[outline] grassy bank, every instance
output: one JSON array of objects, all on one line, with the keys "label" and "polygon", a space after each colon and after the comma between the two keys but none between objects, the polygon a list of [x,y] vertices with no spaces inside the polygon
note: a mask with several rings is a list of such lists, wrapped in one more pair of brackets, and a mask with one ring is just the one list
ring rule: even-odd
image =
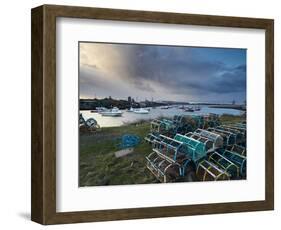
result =
[{"label": "grassy bank", "polygon": [[246,120],[246,116],[244,115],[239,116],[233,115],[225,114],[221,116],[220,115],[220,120],[222,123],[223,124],[228,124],[233,123],[244,122]]},{"label": "grassy bank", "polygon": [[[102,128],[98,131],[91,133],[80,133],[79,177],[79,182],[80,186],[112,185],[133,184],[158,183],[153,175],[146,168],[145,156],[151,153],[151,146],[143,141],[143,138],[149,133],[150,127],[149,121],[134,124],[130,124],[119,127]],[[141,143],[136,147],[135,147],[133,153],[117,159],[113,153],[119,150],[117,146],[118,140],[123,134],[136,134],[142,139]],[[239,122],[245,120],[240,116],[223,115],[221,119],[223,123]]]},{"label": "grassy bank", "polygon": [[[145,167],[145,156],[151,152],[151,146],[144,142],[143,139],[149,131],[150,127],[149,123],[136,124],[133,124],[120,127],[104,128],[97,132],[92,134],[86,134],[80,135],[80,186],[105,185],[137,184],[144,183],[153,183],[157,182],[155,179]],[[132,153],[125,157],[116,158],[114,154],[115,151],[119,150],[116,145],[118,142],[118,138],[124,134],[136,134],[142,139],[141,143],[136,147]]]}]

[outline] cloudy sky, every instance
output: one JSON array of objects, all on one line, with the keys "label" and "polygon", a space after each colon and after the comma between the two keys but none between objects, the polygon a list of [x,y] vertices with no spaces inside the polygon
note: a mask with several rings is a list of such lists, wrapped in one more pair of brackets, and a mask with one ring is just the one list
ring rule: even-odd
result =
[{"label": "cloudy sky", "polygon": [[80,92],[80,98],[102,98],[110,96],[114,98],[125,99],[130,96],[140,101],[145,99],[183,101],[206,102],[230,102],[234,100],[237,102],[243,102],[246,97],[246,49],[210,48],[187,47],[165,46],[94,43],[79,43],[80,49],[80,68],[79,72]]}]

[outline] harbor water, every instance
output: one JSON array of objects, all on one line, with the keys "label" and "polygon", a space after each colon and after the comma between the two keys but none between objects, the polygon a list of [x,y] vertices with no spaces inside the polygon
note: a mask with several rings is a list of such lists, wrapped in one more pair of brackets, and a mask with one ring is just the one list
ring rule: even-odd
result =
[{"label": "harbor water", "polygon": [[211,113],[220,115],[224,114],[235,115],[240,115],[244,112],[239,110],[234,109],[218,108],[211,108],[207,106],[201,106],[201,111],[187,112],[177,107],[166,109],[161,109],[161,107],[151,108],[148,114],[137,114],[133,112],[129,112],[125,110],[122,110],[123,114],[119,117],[113,117],[103,116],[98,113],[94,113],[89,110],[82,110],[80,111],[85,119],[94,118],[98,123],[102,127],[116,127],[135,122],[142,120],[148,120],[155,119],[161,117],[167,117],[171,118],[175,115],[205,115]]}]

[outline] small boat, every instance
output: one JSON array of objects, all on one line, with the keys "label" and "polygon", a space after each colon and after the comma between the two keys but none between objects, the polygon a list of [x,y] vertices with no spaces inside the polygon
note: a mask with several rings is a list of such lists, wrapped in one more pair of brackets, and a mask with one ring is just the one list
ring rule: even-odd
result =
[{"label": "small boat", "polygon": [[122,111],[121,111],[116,107],[114,107],[114,108],[100,112],[101,115],[104,116],[108,116],[115,117],[122,116]]},{"label": "small boat", "polygon": [[171,107],[167,106],[162,106],[161,109],[169,109]]},{"label": "small boat", "polygon": [[131,108],[126,111],[128,112],[134,112],[134,108],[130,107]]},{"label": "small boat", "polygon": [[186,112],[194,112],[194,108],[190,107],[188,107],[183,110]]},{"label": "small boat", "polygon": [[138,108],[140,109],[135,109],[133,112],[137,114],[147,114],[150,112],[148,110],[143,108]]},{"label": "small boat", "polygon": [[194,111],[200,111],[201,109],[201,107],[199,106],[195,106],[194,109]]},{"label": "small boat", "polygon": [[[103,107],[96,107],[96,108],[95,112],[102,113],[100,112],[107,111],[107,108]],[[92,111],[91,110],[91,112],[92,112]]]}]

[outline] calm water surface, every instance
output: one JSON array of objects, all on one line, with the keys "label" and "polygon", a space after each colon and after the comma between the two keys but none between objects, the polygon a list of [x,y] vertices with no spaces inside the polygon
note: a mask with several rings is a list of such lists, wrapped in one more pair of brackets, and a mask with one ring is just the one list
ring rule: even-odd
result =
[{"label": "calm water surface", "polygon": [[139,120],[147,120],[154,119],[160,117],[171,117],[171,118],[175,115],[205,115],[210,113],[214,113],[220,115],[224,114],[237,115],[241,115],[242,113],[241,111],[233,109],[231,109],[209,108],[208,106],[201,106],[201,110],[200,111],[190,112],[186,112],[181,109],[177,108],[162,109],[159,107],[155,108],[151,108],[149,113],[147,114],[137,114],[132,112],[128,112],[124,110],[123,109],[123,113],[121,117],[110,117],[102,116],[101,114],[97,113],[93,113],[92,114],[90,110],[84,110],[80,111],[85,119],[92,118],[96,119],[98,123],[101,127],[117,127],[126,124],[138,121]]}]

